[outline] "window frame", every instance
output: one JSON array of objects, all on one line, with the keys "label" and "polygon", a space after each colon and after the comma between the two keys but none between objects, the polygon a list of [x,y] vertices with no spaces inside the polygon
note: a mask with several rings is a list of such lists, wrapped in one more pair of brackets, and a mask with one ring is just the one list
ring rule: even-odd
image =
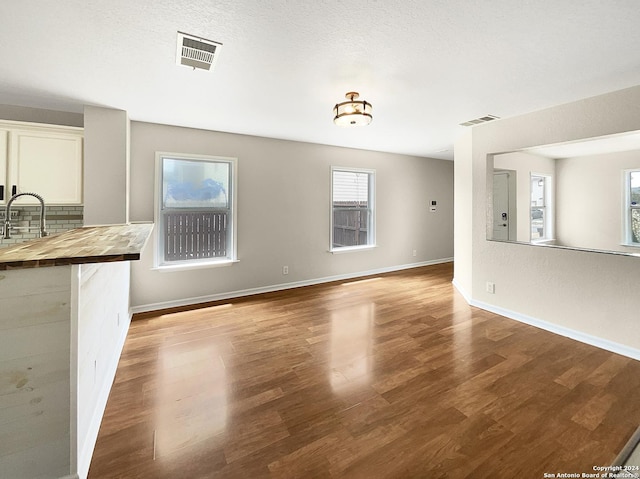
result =
[{"label": "window frame", "polygon": [[[209,155],[166,152],[156,152],[155,167],[154,212],[155,233],[153,265],[152,269],[162,271],[171,271],[206,268],[230,265],[238,261],[237,256],[237,193],[238,189],[237,172],[238,158]],[[229,180],[229,192],[227,192],[229,203],[229,210],[228,221],[230,221],[227,243],[227,255],[223,257],[190,259],[174,261],[164,261],[164,254],[163,227],[164,221],[162,216],[163,206],[162,198],[163,192],[163,162],[166,159],[172,160],[199,161],[213,163],[227,163],[230,169]],[[219,210],[219,208],[211,208],[211,210]],[[184,211],[188,208],[179,208]]]},{"label": "window frame", "polygon": [[[376,169],[331,166],[330,175],[330,227],[329,252],[334,253],[342,253],[369,250],[376,247]],[[350,246],[334,246],[334,206],[333,202],[334,194],[334,171],[342,172],[368,174],[368,207],[367,244]]]},{"label": "window frame", "polygon": [[[553,226],[554,206],[553,189],[552,191],[553,179],[552,175],[531,172],[530,175],[529,192],[530,210],[529,228],[530,243],[542,243],[554,241],[555,233]],[[535,206],[531,205],[532,189],[531,185],[535,178],[544,179],[543,192],[543,206]],[[533,215],[532,213],[534,209],[539,209],[543,210],[543,226],[544,236],[540,238],[532,238],[531,233],[532,229]]]},{"label": "window frame", "polygon": [[623,246],[640,247],[640,237],[638,242],[633,241],[632,220],[633,211],[640,211],[640,204],[632,205],[631,202],[631,194],[632,196],[631,187],[631,179],[632,173],[636,173],[640,174],[640,169],[636,168],[623,170],[623,205],[622,212],[624,220],[622,223],[623,225],[623,239],[622,244]]}]

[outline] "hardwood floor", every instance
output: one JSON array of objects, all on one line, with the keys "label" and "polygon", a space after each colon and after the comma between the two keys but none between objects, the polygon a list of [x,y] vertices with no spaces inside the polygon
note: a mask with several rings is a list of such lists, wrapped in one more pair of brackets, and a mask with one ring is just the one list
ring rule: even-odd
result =
[{"label": "hardwood floor", "polygon": [[451,285],[452,264],[444,264],[340,283],[321,285],[229,301],[201,309],[150,316],[132,323],[103,420],[90,470],[89,478],[402,478],[542,478],[545,473],[593,473],[593,466],[608,466],[640,423],[640,363],[467,305]]}]

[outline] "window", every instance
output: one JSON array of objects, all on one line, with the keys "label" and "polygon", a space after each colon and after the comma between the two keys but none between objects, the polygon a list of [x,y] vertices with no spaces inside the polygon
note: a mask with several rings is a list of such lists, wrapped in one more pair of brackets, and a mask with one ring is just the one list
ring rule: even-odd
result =
[{"label": "window", "polygon": [[552,214],[551,203],[551,178],[547,176],[535,175],[531,174],[531,179],[531,242],[551,240],[553,236],[551,218]]},{"label": "window", "polygon": [[374,208],[375,172],[371,170],[350,169],[342,168],[332,168],[332,209],[331,232],[331,251],[358,249],[375,246],[375,212]]},{"label": "window", "polygon": [[640,246],[640,170],[629,170],[625,172],[625,239],[624,243],[629,245]]},{"label": "window", "polygon": [[236,159],[228,158],[193,156],[159,153],[157,157],[156,168],[157,181],[156,192],[156,208],[157,248],[155,267],[179,267],[230,262],[235,260],[235,181]]}]

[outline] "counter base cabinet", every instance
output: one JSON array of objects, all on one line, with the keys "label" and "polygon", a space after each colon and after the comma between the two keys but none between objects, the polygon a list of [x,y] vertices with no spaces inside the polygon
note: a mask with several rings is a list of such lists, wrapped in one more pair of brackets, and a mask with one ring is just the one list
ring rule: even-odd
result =
[{"label": "counter base cabinet", "polygon": [[131,319],[129,312],[130,262],[123,262],[84,264],[78,266],[78,304],[77,325],[72,324],[72,333],[77,330],[77,357],[75,362],[77,374],[76,406],[77,428],[77,471],[80,478],[86,477],[88,472],[101,422]]},{"label": "counter base cabinet", "polygon": [[103,413],[130,321],[129,308],[129,261],[0,271],[0,469],[3,477],[20,478],[86,478]]},{"label": "counter base cabinet", "polygon": [[0,470],[3,477],[18,478],[64,477],[70,474],[70,371],[71,266],[0,272],[0,376]]}]

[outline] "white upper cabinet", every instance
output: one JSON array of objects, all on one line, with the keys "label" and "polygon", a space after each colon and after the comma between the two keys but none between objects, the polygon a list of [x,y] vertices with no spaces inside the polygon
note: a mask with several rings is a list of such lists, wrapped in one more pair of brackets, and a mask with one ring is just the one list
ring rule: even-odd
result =
[{"label": "white upper cabinet", "polygon": [[[2,123],[0,125],[0,180],[4,186],[4,195],[1,201],[5,203],[15,193],[36,193],[43,197],[47,205],[71,205],[82,204],[83,128],[26,124],[14,122]],[[37,200],[29,195],[16,200],[15,204],[36,204]],[[5,136],[3,145],[3,132]]]}]

